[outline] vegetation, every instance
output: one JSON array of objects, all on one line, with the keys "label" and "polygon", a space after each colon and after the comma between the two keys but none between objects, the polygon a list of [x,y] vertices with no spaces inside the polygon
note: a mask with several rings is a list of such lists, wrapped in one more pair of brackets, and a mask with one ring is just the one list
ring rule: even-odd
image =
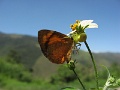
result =
[{"label": "vegetation", "polygon": [[[59,90],[61,88],[72,86],[77,87],[75,88],[79,88],[81,87],[78,82],[76,78],[72,72],[64,65],[62,65],[58,68],[57,73],[52,76],[48,79],[47,80],[42,78],[33,77],[31,72],[20,63],[15,62],[11,61],[13,62],[8,61],[8,58],[1,58],[0,61],[0,88],[2,88],[4,90],[47,90],[45,89],[52,90]],[[86,86],[91,87],[95,87],[94,77],[94,73],[90,67],[88,71],[88,67],[83,67],[85,66],[80,67],[78,64],[79,67],[76,70],[81,79],[85,82],[86,82]],[[100,73],[100,78],[99,76],[100,82],[100,86],[103,86],[107,77],[107,74],[105,69],[103,69]],[[110,70],[114,75],[114,76],[118,77],[119,75],[119,70],[120,66],[117,64],[112,64],[113,67],[110,68]],[[113,70],[114,69],[116,70]]]},{"label": "vegetation", "polygon": [[[39,47],[37,47],[37,38],[29,36],[25,36],[19,35],[21,36],[14,35],[2,34],[4,33],[0,34],[0,90],[59,90],[64,88],[67,87],[71,88],[72,87],[81,88],[81,87],[78,82],[78,81],[74,75],[74,73],[69,70],[65,65],[66,64],[60,65],[55,65],[55,66],[47,60],[46,59],[41,53]],[[78,55],[74,56],[76,58],[77,62],[76,71],[83,82],[85,82],[85,86],[90,87],[95,87],[95,83],[94,72],[91,61],[88,53],[84,51],[80,50]],[[120,53],[94,53],[95,58],[96,62],[99,62],[99,64],[104,65],[106,65],[110,71],[112,75],[116,76],[116,78],[119,77],[119,71],[120,65],[119,67],[120,61]],[[105,68],[101,66],[98,65],[99,73],[99,77],[100,83],[99,81],[100,86],[103,86],[105,83],[108,74]]]}]

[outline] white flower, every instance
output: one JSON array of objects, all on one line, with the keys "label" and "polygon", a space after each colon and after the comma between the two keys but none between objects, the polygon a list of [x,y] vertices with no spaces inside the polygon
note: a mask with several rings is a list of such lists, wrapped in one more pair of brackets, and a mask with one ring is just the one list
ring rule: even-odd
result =
[{"label": "white flower", "polygon": [[67,33],[68,37],[70,34],[70,36],[77,33],[75,32],[78,31],[77,34],[79,31],[79,34],[84,33],[85,33],[85,29],[88,28],[98,28],[98,25],[95,23],[91,23],[94,21],[92,20],[85,20],[79,21],[81,20],[76,20],[76,22],[74,24],[70,25],[70,26],[72,30],[68,35]]},{"label": "white flower", "polygon": [[98,28],[98,25],[95,23],[91,23],[94,21],[92,20],[83,20],[82,22],[81,20],[78,26],[81,26],[83,28]]}]

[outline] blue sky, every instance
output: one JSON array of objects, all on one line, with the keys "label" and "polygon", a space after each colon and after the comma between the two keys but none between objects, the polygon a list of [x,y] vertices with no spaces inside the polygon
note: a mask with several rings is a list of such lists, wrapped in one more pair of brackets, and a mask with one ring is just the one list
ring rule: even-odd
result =
[{"label": "blue sky", "polygon": [[[70,32],[71,30],[69,26],[77,20],[82,20],[91,19],[100,26],[98,27],[100,28],[92,29],[87,29],[86,32],[88,36],[87,41],[92,51],[97,52],[120,52],[120,25],[120,0],[0,0],[0,31],[5,32],[3,33],[8,33],[25,34],[35,36],[37,37],[38,30],[46,28],[47,29],[52,29],[60,32],[66,34]],[[83,42],[81,49],[85,50],[85,46]]]}]

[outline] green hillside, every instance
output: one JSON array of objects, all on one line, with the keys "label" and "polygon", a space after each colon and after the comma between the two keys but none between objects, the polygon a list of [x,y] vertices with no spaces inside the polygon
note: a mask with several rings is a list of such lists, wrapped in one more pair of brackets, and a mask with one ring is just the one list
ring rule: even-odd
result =
[{"label": "green hillside", "polygon": [[32,67],[38,58],[40,55],[41,57],[41,52],[39,46],[37,42],[37,38],[35,37],[30,36],[26,35],[20,35],[12,34],[8,34],[0,33],[0,56],[5,56],[9,54],[11,50],[15,51],[19,56],[20,58],[20,62],[22,62],[25,66],[30,67]]},{"label": "green hillside", "polygon": [[[38,76],[40,75],[41,77],[41,75],[45,77],[47,75],[51,74],[51,73],[56,71],[59,65],[54,64],[48,61],[43,55],[40,50],[39,43],[38,45],[37,37],[35,37],[27,35],[10,34],[0,33],[0,57],[7,56],[8,56],[11,51],[15,51],[16,53],[19,57],[20,62],[24,64],[27,68],[32,69],[34,69],[34,74]],[[109,66],[110,64],[114,62],[119,63],[120,63],[120,53],[113,53],[107,52],[109,53],[94,53],[94,58],[95,56],[96,63],[100,63],[98,65],[102,64],[105,65]],[[82,64],[83,66],[92,65],[90,56],[89,56],[88,52],[86,52],[81,50],[80,49],[79,54],[74,55],[74,56],[78,63]],[[42,72],[47,71],[44,73]]]},{"label": "green hillside", "polygon": [[[66,66],[66,64],[60,65],[51,63],[47,58],[46,59],[42,53],[38,43],[37,37],[30,36],[28,35],[8,34],[2,33],[0,31],[0,90],[58,90],[58,88],[61,88],[67,86],[65,85],[69,86],[73,85],[77,87],[79,86],[79,84],[74,75]],[[106,53],[93,53],[97,66],[100,72],[100,77],[98,78],[102,78],[100,85],[104,85],[102,84],[106,82],[103,80],[107,78],[107,74],[105,68],[104,68],[100,65],[104,65],[108,67],[111,72],[117,76],[119,76],[120,53],[104,52]],[[95,85],[90,83],[96,83],[92,81],[94,80],[94,71],[91,59],[89,53],[85,51],[81,50],[80,49],[78,54],[73,54],[72,58],[76,59],[77,62],[76,67],[77,67],[76,70],[79,75],[82,79],[84,81],[88,84],[86,85],[92,87]],[[5,88],[7,89],[1,89],[1,87]]]}]

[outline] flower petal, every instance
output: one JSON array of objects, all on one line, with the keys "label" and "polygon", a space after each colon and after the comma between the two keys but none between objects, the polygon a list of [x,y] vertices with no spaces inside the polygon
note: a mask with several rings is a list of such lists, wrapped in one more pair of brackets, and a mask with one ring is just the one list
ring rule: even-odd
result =
[{"label": "flower petal", "polygon": [[76,32],[76,30],[72,31],[69,33],[65,35],[69,36],[70,34],[74,34],[72,33]]},{"label": "flower petal", "polygon": [[92,20],[84,20],[80,22],[80,24],[83,28],[84,27],[92,23],[94,21]]},{"label": "flower petal", "polygon": [[96,23],[93,23],[89,24],[90,25],[86,28],[98,28],[98,25]]}]

